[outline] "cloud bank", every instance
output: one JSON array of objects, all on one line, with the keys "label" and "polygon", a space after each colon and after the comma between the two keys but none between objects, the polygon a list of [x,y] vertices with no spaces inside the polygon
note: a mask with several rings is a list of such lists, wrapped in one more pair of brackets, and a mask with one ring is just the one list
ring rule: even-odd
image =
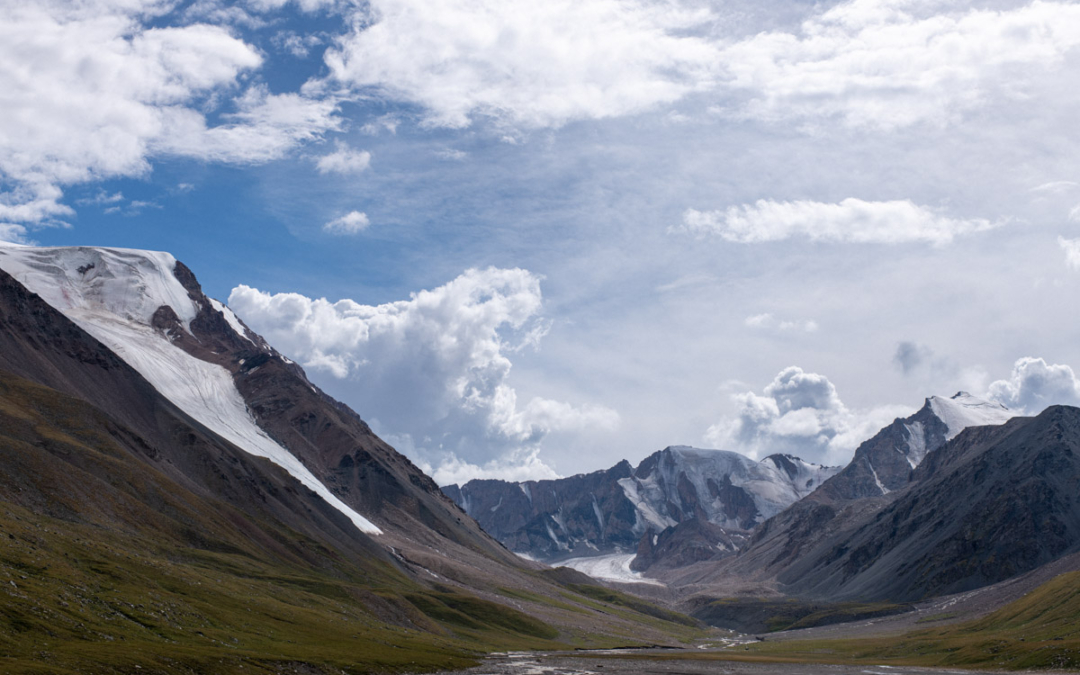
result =
[{"label": "cloud bank", "polygon": [[523,269],[471,269],[441,287],[412,294],[411,299],[374,306],[343,300],[312,299],[295,293],[270,294],[243,285],[233,289],[228,304],[244,321],[282,351],[307,367],[318,382],[350,405],[419,462],[428,466],[437,478],[492,475],[550,477],[553,473],[539,458],[536,450],[547,433],[615,428],[620,420],[616,411],[597,405],[577,406],[536,396],[522,404],[509,381],[512,353],[524,344],[535,343],[548,327],[541,319],[542,301],[539,278]]}]

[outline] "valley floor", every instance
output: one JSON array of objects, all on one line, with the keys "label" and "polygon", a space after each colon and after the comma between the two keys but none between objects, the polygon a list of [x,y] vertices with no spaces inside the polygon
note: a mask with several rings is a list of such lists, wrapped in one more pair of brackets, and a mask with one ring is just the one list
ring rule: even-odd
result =
[{"label": "valley floor", "polygon": [[439,673],[438,675],[789,675],[954,675],[977,672],[967,670],[905,666],[844,665],[791,662],[754,662],[727,660],[736,656],[713,651],[677,650],[605,650],[601,651],[557,652],[524,652],[493,655],[481,665],[465,671]]}]

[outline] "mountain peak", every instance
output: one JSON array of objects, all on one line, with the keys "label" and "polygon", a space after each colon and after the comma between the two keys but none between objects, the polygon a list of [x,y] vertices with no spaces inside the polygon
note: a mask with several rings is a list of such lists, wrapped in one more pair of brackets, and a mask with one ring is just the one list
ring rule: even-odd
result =
[{"label": "mountain peak", "polygon": [[947,426],[946,440],[950,440],[960,433],[966,427],[975,426],[998,425],[1017,415],[1001,404],[978,397],[964,391],[960,391],[948,399],[934,395],[926,400],[926,407]]},{"label": "mountain peak", "polygon": [[[127,249],[90,247],[0,247],[0,268],[115,353],[174,404],[202,425],[250,454],[271,460],[350,519],[361,532],[380,534],[382,530],[335,495],[291,451],[269,436],[258,424],[235,383],[232,373],[221,365],[197,357],[182,349],[182,343],[193,336],[192,325],[204,313],[218,311],[205,295],[192,293],[190,289],[199,287],[193,275],[169,253]],[[175,321],[180,327],[164,331],[163,326]],[[237,330],[226,316],[230,329]]]},{"label": "mountain peak", "polygon": [[169,253],[129,249],[88,247],[0,247],[0,258],[6,271],[52,306],[66,314],[82,316],[90,320],[119,320],[150,327],[154,313],[162,306],[170,307],[187,331],[200,310],[174,272],[178,261]]}]

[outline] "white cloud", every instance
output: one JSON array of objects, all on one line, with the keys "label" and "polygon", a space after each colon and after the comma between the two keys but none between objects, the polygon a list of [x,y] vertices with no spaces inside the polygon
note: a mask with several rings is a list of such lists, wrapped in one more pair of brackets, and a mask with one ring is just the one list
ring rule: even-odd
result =
[{"label": "white cloud", "polygon": [[954,237],[990,229],[1000,225],[984,219],[955,219],[940,215],[929,209],[907,200],[872,202],[849,198],[837,203],[825,203],[805,200],[782,202],[764,200],[715,211],[687,210],[680,225],[669,228],[669,232],[701,236],[714,235],[728,241],[740,243],[757,243],[778,241],[796,237],[805,237],[814,241],[891,244],[918,242],[942,245],[950,242]]},{"label": "white cloud", "polygon": [[468,157],[468,153],[457,149],[452,149],[448,148],[435,151],[435,156],[441,159],[452,161],[463,161]]},{"label": "white cloud", "polygon": [[504,457],[500,457],[482,464],[475,464],[462,460],[452,453],[437,468],[430,465],[422,467],[441,486],[456,484],[461,485],[473,479],[497,479],[515,482],[533,480],[544,480],[562,477],[542,461],[537,448],[514,451]]},{"label": "white cloud", "polygon": [[1068,217],[1070,221],[1076,222],[1080,222],[1080,204],[1071,210]]},{"label": "white cloud", "polygon": [[21,244],[29,244],[33,242],[27,241],[27,231],[24,226],[16,224],[0,222],[0,241],[5,242]]},{"label": "white cloud", "polygon": [[1031,192],[1057,194],[1070,192],[1074,191],[1080,187],[1080,183],[1064,180],[1044,183],[1030,189]]},{"label": "white cloud", "polygon": [[277,47],[286,51],[296,58],[306,58],[309,54],[312,48],[322,44],[323,40],[322,36],[315,34],[308,34],[302,35],[290,30],[291,31],[282,31],[274,36],[273,42]]},{"label": "white cloud", "polygon": [[536,340],[542,305],[539,278],[522,269],[471,269],[441,287],[413,294],[410,299],[372,307],[344,299],[333,303],[292,293],[269,294],[242,285],[233,290],[228,304],[246,323],[310,370],[323,386],[346,402],[411,455],[436,466],[495,466],[534,448],[548,433],[613,428],[620,422],[617,412],[599,405],[578,406],[535,396],[522,406],[508,380],[512,365],[509,356],[520,341]]},{"label": "white cloud", "polygon": [[857,446],[898,417],[910,414],[911,409],[901,406],[884,406],[862,411],[849,409],[840,399],[833,384],[823,375],[806,372],[795,366],[782,370],[760,395],[748,391],[731,396],[738,409],[735,416],[726,418],[709,427],[705,435],[706,442],[715,447],[736,450],[756,459],[775,453],[793,454],[809,461],[836,465],[847,462]]},{"label": "white cloud", "polygon": [[370,165],[371,156],[369,152],[353,150],[343,143],[336,142],[334,152],[320,157],[315,164],[319,174],[335,173],[344,174],[364,172]]},{"label": "white cloud", "polygon": [[384,131],[388,132],[392,135],[396,133],[397,128],[402,121],[395,115],[389,114],[378,116],[372,121],[364,124],[360,129],[363,133],[370,135],[378,135]]},{"label": "white cloud", "polygon": [[343,235],[356,234],[366,229],[370,224],[368,216],[364,213],[356,211],[352,211],[338,218],[328,222],[322,228],[326,233]]},{"label": "white cloud", "polygon": [[558,126],[574,119],[597,119],[634,113],[712,87],[720,56],[714,43],[687,33],[711,19],[706,10],[684,9],[675,2],[655,2],[648,0],[472,0],[373,0],[370,14],[354,16],[355,28],[324,57],[335,79],[353,86],[377,88],[390,96],[420,104],[428,113],[427,123],[452,127],[466,127],[474,115],[486,115],[522,127]]},{"label": "white cloud", "polygon": [[336,81],[421,105],[430,124],[462,128],[481,115],[522,128],[555,127],[577,119],[600,119],[637,113],[658,105],[673,103],[694,92],[708,92],[721,113],[765,120],[835,118],[852,126],[893,129],[919,123],[948,124],[995,99],[1022,100],[1030,95],[1039,77],[1057,78],[1059,86],[1073,81],[1064,61],[1080,41],[1080,8],[1075,3],[1038,1],[1005,9],[963,8],[936,0],[849,0],[809,17],[796,31],[765,31],[742,40],[726,41],[715,33],[724,22],[710,10],[677,0],[558,0],[541,4],[523,0],[373,0],[369,10],[353,13],[353,29],[325,54],[326,61]]},{"label": "white cloud", "polygon": [[1009,408],[1023,414],[1034,415],[1040,413],[1048,406],[1057,404],[1072,405],[1080,405],[1080,383],[1071,367],[1063,364],[1047,364],[1043,358],[1023,357],[1015,362],[1010,378],[993,382],[988,388],[988,396]]},{"label": "white cloud", "polygon": [[[32,223],[71,215],[70,209],[60,203],[62,186],[108,178],[146,175],[154,155],[173,154],[217,161],[246,162],[269,160],[337,125],[334,101],[311,101],[296,94],[269,94],[264,87],[251,86],[236,100],[232,98],[243,77],[263,65],[259,52],[221,27],[201,24],[147,28],[155,13],[169,11],[169,3],[111,2],[64,3],[4,1],[0,5],[0,110],[0,173],[3,177],[0,218]],[[224,122],[216,127],[207,125],[207,113],[220,112]]]},{"label": "white cloud", "polygon": [[770,313],[763,313],[749,316],[744,321],[744,325],[751,328],[771,330],[779,332],[814,333],[820,328],[815,320],[779,320]]},{"label": "white cloud", "polygon": [[1067,266],[1073,269],[1080,270],[1080,238],[1076,239],[1068,239],[1058,236],[1058,242],[1065,254],[1065,261]]},{"label": "white cloud", "polygon": [[[1022,100],[1033,77],[1055,73],[1069,52],[1080,44],[1080,4],[1037,1],[1010,10],[962,8],[935,0],[854,0],[837,5],[803,23],[799,32],[765,32],[725,48],[722,58],[734,78],[728,86],[745,91],[751,100],[743,113],[755,118],[836,117],[850,125],[891,129],[922,122],[941,124],[957,121],[966,111],[983,105],[994,96]],[[1060,75],[1062,83],[1072,81],[1068,75]]]},{"label": "white cloud", "polygon": [[209,128],[202,114],[190,109],[175,110],[165,117],[162,136],[151,140],[149,144],[152,151],[215,161],[237,163],[258,163],[280,158],[299,144],[317,139],[325,132],[339,129],[341,120],[334,114],[338,103],[330,99],[314,99],[295,93],[271,94],[265,86],[257,85],[251,87],[234,101],[237,110],[221,115],[226,122]]}]

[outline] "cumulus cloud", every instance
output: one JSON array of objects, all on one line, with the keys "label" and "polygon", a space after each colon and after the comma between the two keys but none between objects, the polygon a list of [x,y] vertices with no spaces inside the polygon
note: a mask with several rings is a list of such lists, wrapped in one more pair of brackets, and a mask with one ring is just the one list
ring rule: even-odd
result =
[{"label": "cumulus cloud", "polygon": [[709,427],[705,435],[706,442],[715,447],[736,450],[756,459],[775,453],[793,454],[809,461],[835,465],[847,462],[857,446],[898,417],[910,414],[912,410],[902,406],[884,406],[862,411],[848,408],[841,400],[834,385],[823,375],[807,372],[798,367],[792,366],[781,371],[760,395],[749,391],[732,395],[738,412]]},{"label": "cumulus cloud", "polygon": [[779,332],[812,333],[816,332],[820,328],[815,320],[784,320],[778,319],[769,312],[750,316],[744,320],[744,324],[750,328],[771,330]]},{"label": "cumulus cloud", "polygon": [[1080,238],[1076,239],[1067,239],[1062,237],[1058,237],[1058,243],[1064,252],[1066,265],[1071,268],[1080,270]]},{"label": "cumulus cloud", "polygon": [[341,174],[358,173],[362,172],[369,167],[371,159],[370,153],[366,151],[357,151],[338,141],[335,145],[335,152],[319,157],[316,163],[316,168],[320,174],[337,173]]},{"label": "cumulus cloud", "polygon": [[[34,224],[71,215],[71,209],[61,204],[63,186],[108,178],[140,176],[148,172],[153,156],[167,154],[219,161],[248,162],[277,158],[290,148],[337,126],[335,102],[310,100],[298,94],[271,94],[262,86],[249,87],[236,96],[244,76],[259,70],[263,61],[258,51],[222,27],[203,24],[150,27],[157,15],[169,11],[170,3],[138,2],[22,2],[0,1],[0,108],[6,112],[0,119],[0,219]],[[221,123],[211,127],[207,114],[215,112]]]},{"label": "cumulus cloud", "polygon": [[720,52],[715,43],[689,33],[712,18],[706,10],[681,7],[678,3],[644,0],[552,0],[544,3],[527,0],[372,0],[370,13],[354,17],[355,28],[324,55],[335,80],[355,87],[376,88],[393,97],[421,104],[427,111],[429,124],[452,127],[466,127],[474,115],[486,115],[522,127],[558,126],[574,119],[596,119],[635,113],[713,86]]},{"label": "cumulus cloud", "polygon": [[323,227],[324,231],[331,234],[347,235],[356,234],[366,229],[370,223],[368,216],[364,212],[353,211],[338,218],[328,222]]},{"label": "cumulus cloud", "polygon": [[[251,327],[310,370],[322,385],[369,419],[419,461],[427,461],[436,472],[446,463],[460,473],[466,465],[491,468],[528,455],[548,433],[614,428],[620,419],[614,409],[593,405],[577,406],[536,396],[522,405],[509,381],[512,364],[509,357],[520,343],[537,339],[546,327],[540,316],[542,301],[539,278],[523,269],[471,269],[443,286],[413,294],[410,299],[376,306],[365,305],[348,300],[311,299],[295,293],[270,294],[243,285],[235,288],[228,304]],[[534,466],[534,475],[543,474]]]},{"label": "cumulus cloud", "polygon": [[764,200],[715,211],[687,210],[680,225],[669,228],[669,232],[690,234],[696,236],[717,236],[727,241],[746,244],[778,241],[796,237],[804,237],[812,241],[891,244],[915,242],[942,245],[951,242],[954,237],[990,229],[999,225],[984,219],[954,219],[936,213],[930,209],[905,200],[871,202],[849,197],[837,204],[803,200],[782,202]]},{"label": "cumulus cloud", "polygon": [[1080,4],[1037,1],[1013,9],[961,8],[934,0],[853,0],[839,4],[804,22],[798,32],[766,32],[728,46],[722,56],[733,78],[728,86],[745,92],[750,100],[743,113],[754,118],[835,117],[852,126],[893,129],[921,122],[944,124],[958,120],[965,112],[986,103],[991,97],[1023,98],[1031,80],[1061,67],[1068,53],[1080,44]]},{"label": "cumulus cloud", "polygon": [[1042,358],[1024,357],[1016,360],[1010,378],[993,382],[988,388],[988,397],[1022,414],[1034,415],[1039,413],[1047,407],[1054,404],[1080,405],[1080,383],[1071,367],[1063,364],[1049,364]]}]

